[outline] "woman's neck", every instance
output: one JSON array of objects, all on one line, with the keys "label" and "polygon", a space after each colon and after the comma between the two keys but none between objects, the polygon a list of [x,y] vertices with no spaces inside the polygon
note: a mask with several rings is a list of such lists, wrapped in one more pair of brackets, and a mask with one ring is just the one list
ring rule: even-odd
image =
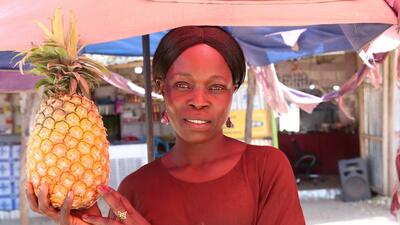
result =
[{"label": "woman's neck", "polygon": [[208,164],[225,157],[230,154],[228,150],[233,140],[221,134],[206,142],[200,143],[189,143],[179,137],[177,137],[175,146],[168,156],[167,160],[171,163],[178,167],[193,166],[200,166]]}]

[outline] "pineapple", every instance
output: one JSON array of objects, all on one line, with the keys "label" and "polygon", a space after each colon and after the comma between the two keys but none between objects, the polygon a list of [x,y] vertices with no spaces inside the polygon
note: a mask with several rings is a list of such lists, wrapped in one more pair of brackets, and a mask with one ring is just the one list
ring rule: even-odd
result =
[{"label": "pineapple", "polygon": [[75,193],[72,205],[73,209],[87,208],[94,204],[99,196],[96,187],[101,184],[107,184],[109,177],[109,162],[107,134],[97,108],[93,101],[86,97],[90,92],[90,88],[95,87],[103,74],[111,74],[106,68],[91,59],[78,55],[78,38],[76,24],[74,16],[71,12],[69,32],[64,35],[63,26],[63,20],[59,8],[52,20],[52,31],[48,30],[43,24],[39,24],[46,36],[46,40],[40,45],[21,53],[24,57],[18,62],[21,70],[25,62],[29,61],[33,67],[31,72],[38,75],[45,75],[46,77],[37,83],[37,87],[44,86],[44,98],[37,113],[28,143],[27,152],[27,172],[28,180],[32,182],[36,195],[38,194],[38,188],[43,181],[49,185],[49,199],[52,206],[58,209],[62,204],[67,194],[71,190]]}]

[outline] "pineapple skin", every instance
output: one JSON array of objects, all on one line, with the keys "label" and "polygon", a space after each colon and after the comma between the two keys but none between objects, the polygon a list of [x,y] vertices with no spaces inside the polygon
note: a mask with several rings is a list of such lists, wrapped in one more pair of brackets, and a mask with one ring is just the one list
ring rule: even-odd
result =
[{"label": "pineapple skin", "polygon": [[72,209],[78,209],[87,208],[91,206],[96,202],[100,195],[95,188],[99,185],[107,185],[109,180],[110,164],[108,150],[108,143],[106,131],[103,125],[102,119],[94,102],[83,96],[75,94],[72,95],[62,94],[44,99],[36,116],[32,132],[28,141],[27,156],[27,175],[28,179],[33,185],[35,193],[38,196],[38,188],[43,181],[49,185],[49,194],[50,204],[55,208],[60,208],[69,191],[72,190],[74,194]]}]

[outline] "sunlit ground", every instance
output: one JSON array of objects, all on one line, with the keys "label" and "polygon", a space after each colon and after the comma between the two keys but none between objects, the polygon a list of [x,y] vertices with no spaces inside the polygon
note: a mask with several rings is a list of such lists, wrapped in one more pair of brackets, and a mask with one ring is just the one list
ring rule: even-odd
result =
[{"label": "sunlit ground", "polygon": [[395,225],[399,224],[397,223],[393,220],[383,217],[367,217],[369,218],[352,220],[334,222],[324,223],[317,223],[314,225]]},{"label": "sunlit ground", "polygon": [[307,225],[396,225],[400,223],[397,223],[395,217],[390,214],[389,207],[390,199],[386,197],[375,197],[370,200],[357,202],[344,202],[338,199],[332,200],[304,200],[301,202]]}]

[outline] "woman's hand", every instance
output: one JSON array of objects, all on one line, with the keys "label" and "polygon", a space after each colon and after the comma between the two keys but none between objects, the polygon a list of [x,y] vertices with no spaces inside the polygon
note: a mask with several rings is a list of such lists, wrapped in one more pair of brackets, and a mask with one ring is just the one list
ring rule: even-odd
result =
[{"label": "woman's hand", "polygon": [[71,211],[72,202],[74,193],[70,192],[65,199],[63,204],[59,210],[52,207],[49,202],[48,196],[48,192],[49,188],[47,184],[41,184],[37,198],[35,194],[32,185],[29,181],[26,186],[26,193],[30,206],[33,211],[46,216],[54,220],[57,224],[64,225],[89,225],[81,219],[81,214],[90,215],[101,216],[101,212],[96,204],[89,208],[84,210],[77,210]]},{"label": "woman's hand", "polygon": [[104,185],[98,186],[98,190],[102,195],[102,196],[110,208],[110,217],[107,218],[99,216],[87,215],[83,215],[82,218],[85,221],[91,224],[98,225],[123,225],[121,224],[128,225],[151,225],[148,221],[136,211],[127,199],[116,191],[109,187]]}]

